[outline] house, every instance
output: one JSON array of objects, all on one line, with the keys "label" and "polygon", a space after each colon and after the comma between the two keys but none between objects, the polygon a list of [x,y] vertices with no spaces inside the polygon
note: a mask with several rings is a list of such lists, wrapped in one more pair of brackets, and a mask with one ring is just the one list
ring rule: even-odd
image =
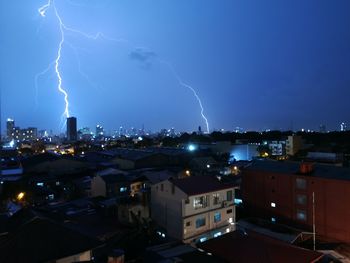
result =
[{"label": "house", "polygon": [[129,180],[126,176],[125,172],[113,168],[109,168],[102,171],[97,172],[95,176],[91,179],[91,196],[94,197],[101,196],[111,198],[109,197],[124,196],[128,196],[130,189],[130,184]]},{"label": "house", "polygon": [[271,238],[262,234],[252,231],[245,230],[241,231],[235,231],[207,241],[198,245],[200,249],[217,257],[223,262],[237,263],[246,262],[273,263],[278,263],[282,262],[287,263],[311,263],[320,262],[323,257],[323,254],[318,252],[305,249],[294,246],[276,239]]},{"label": "house", "polygon": [[219,181],[216,177],[204,176],[191,176],[189,177],[180,179],[172,178],[153,185],[151,191],[151,217],[157,222],[160,227],[164,228],[169,236],[187,243],[197,243],[233,230],[235,221],[234,192],[235,188],[232,183],[226,184]]},{"label": "house", "polygon": [[138,169],[142,168],[167,166],[169,163],[169,159],[167,155],[150,150],[131,149],[119,148],[108,150],[103,152],[104,155],[108,155],[113,158],[111,158],[111,162],[118,166],[119,169],[125,170]]},{"label": "house", "polygon": [[348,226],[350,219],[350,207],[348,202],[343,200],[350,200],[350,168],[338,167],[330,165],[307,163],[272,161],[255,161],[250,166],[245,168],[242,173],[242,183],[241,187],[243,203],[246,210],[251,216],[265,218],[275,222],[290,224],[308,231],[313,231],[314,224],[317,236],[345,242],[350,242],[350,230]]},{"label": "house", "polygon": [[55,262],[59,263],[89,261],[93,259],[93,250],[102,245],[102,243],[88,236],[84,235],[77,231],[73,230],[51,220],[25,210],[16,213],[8,224],[8,232],[2,234],[0,245],[0,262],[15,263],[26,262],[30,263],[45,262]]}]

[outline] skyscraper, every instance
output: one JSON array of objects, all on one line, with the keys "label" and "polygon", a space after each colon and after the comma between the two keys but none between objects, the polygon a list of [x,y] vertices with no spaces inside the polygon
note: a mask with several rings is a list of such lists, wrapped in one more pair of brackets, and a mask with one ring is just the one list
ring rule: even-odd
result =
[{"label": "skyscraper", "polygon": [[68,118],[67,119],[67,140],[72,142],[77,140],[77,119],[74,117],[70,117]]},{"label": "skyscraper", "polygon": [[14,136],[14,133],[15,123],[13,119],[8,118],[6,123],[7,137],[8,140],[12,140]]},{"label": "skyscraper", "polygon": [[345,121],[344,123],[343,121],[340,125],[340,131],[346,131],[347,129]]}]

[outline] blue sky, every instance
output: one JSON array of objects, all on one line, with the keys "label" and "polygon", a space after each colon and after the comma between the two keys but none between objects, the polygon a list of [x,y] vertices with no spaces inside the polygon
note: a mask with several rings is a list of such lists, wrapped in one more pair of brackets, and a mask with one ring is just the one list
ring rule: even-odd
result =
[{"label": "blue sky", "polygon": [[[70,113],[77,117],[79,127],[101,124],[109,131],[117,130],[119,126],[153,129],[174,127],[178,130],[195,130],[200,125],[205,128],[199,105],[191,90],[179,83],[169,66],[164,61],[171,63],[182,80],[196,90],[201,100],[211,129],[232,129],[237,126],[251,130],[272,129],[305,128],[318,129],[319,124],[326,124],[328,129],[336,129],[342,121],[349,122],[350,70],[350,1],[296,1],[176,0],[133,1],[129,0],[55,0],[55,7],[66,26],[91,34],[100,32],[112,39],[123,39],[128,41],[114,41],[103,38],[92,40],[66,31],[59,68],[62,74],[63,86],[69,93]],[[2,124],[7,117],[14,118],[19,126],[36,126],[40,129],[60,130],[61,115],[64,110],[63,95],[57,91],[57,78],[53,67],[38,77],[38,89],[35,88],[35,76],[46,68],[56,58],[60,35],[57,19],[51,7],[43,18],[39,15],[38,8],[47,2],[19,0],[15,1],[0,1],[1,39],[0,43],[1,101],[1,112]]]}]

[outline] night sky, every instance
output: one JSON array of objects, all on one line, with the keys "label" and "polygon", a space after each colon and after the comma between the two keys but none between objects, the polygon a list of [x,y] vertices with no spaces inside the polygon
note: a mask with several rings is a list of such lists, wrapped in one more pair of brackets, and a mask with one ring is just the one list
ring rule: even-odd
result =
[{"label": "night sky", "polygon": [[[238,126],[246,130],[318,128],[320,124],[325,124],[328,129],[338,129],[341,122],[350,122],[350,1],[295,0],[291,1],[231,0],[150,0],[146,1],[118,0],[55,0],[57,10],[66,26],[91,34],[102,32],[107,38],[89,39],[77,34],[66,32],[60,64],[64,88],[68,90],[71,115],[78,117],[78,127],[102,125],[109,131],[117,130],[119,126],[141,128],[143,124],[146,130],[175,127],[177,131],[193,131],[200,125],[206,130],[199,105],[191,90],[180,83],[167,63],[171,63],[182,81],[195,89],[201,99],[211,130],[224,128],[231,130]],[[45,18],[39,15],[38,8],[47,2],[28,0],[4,1],[0,1],[0,59],[1,110],[2,126],[8,117],[14,118],[17,125],[23,127],[32,126],[58,132],[64,107],[64,98],[57,90],[57,78],[53,67],[37,78],[38,89],[35,88],[35,76],[44,70],[56,58],[60,35],[57,19],[52,8],[48,10]]]}]

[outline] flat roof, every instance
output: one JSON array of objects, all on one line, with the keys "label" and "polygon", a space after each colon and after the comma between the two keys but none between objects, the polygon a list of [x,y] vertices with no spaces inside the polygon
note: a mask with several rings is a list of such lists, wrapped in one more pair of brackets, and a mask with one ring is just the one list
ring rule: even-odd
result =
[{"label": "flat roof", "polygon": [[300,174],[299,170],[301,162],[279,161],[261,160],[257,160],[252,162],[253,163],[244,170],[259,171],[287,174],[294,175],[299,175],[313,177],[317,177],[329,179],[344,180],[350,180],[350,168],[331,165],[319,164],[313,164],[313,172],[306,174]]}]

